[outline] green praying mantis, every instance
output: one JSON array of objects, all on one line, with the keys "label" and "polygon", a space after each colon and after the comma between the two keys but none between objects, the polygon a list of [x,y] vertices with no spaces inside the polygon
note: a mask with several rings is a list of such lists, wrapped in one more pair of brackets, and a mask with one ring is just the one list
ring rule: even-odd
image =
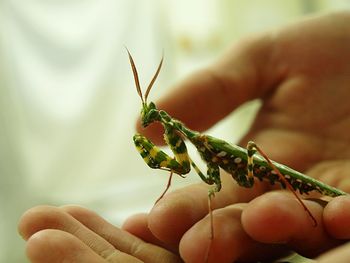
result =
[{"label": "green praying mantis", "polygon": [[[191,171],[191,166],[205,183],[212,186],[209,190],[208,195],[209,211],[211,219],[211,239],[214,239],[213,219],[211,205],[211,200],[222,187],[220,176],[220,169],[229,173],[238,184],[243,187],[249,188],[253,187],[256,178],[261,181],[267,181],[271,184],[279,183],[281,187],[290,189],[312,220],[314,226],[318,226],[316,220],[298,195],[297,191],[301,194],[307,194],[312,191],[316,191],[323,195],[334,197],[347,194],[347,193],[305,175],[286,166],[270,160],[262,150],[252,141],[249,142],[246,149],[217,138],[194,131],[188,128],[180,121],[173,118],[165,111],[157,108],[155,104],[147,101],[149,93],[160,71],[163,62],[162,58],[156,71],[144,94],[142,92],[137,70],[133,59],[129,51],[127,50],[138,94],[142,101],[141,118],[141,123],[144,128],[154,122],[159,122],[163,125],[165,142],[170,148],[174,155],[174,158],[168,155],[141,134],[135,134],[133,138],[135,145],[141,156],[148,166],[154,169],[162,169],[170,172],[170,175],[167,187],[161,196],[157,201],[164,196],[169,187],[173,173],[183,176]],[[187,140],[194,145],[202,159],[207,164],[207,171],[205,175],[192,160],[187,151],[185,140]]]}]

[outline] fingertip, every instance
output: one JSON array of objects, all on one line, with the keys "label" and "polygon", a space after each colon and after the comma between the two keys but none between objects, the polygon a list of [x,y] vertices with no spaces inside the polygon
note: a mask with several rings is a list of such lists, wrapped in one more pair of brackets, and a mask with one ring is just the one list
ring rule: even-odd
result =
[{"label": "fingertip", "polygon": [[[73,239],[68,233],[56,230],[50,229],[42,230],[35,233],[28,239],[26,247],[26,252],[27,256],[33,263],[56,262],[63,262],[66,258],[69,253],[73,248],[74,251],[74,244]],[[61,238],[64,237],[64,239]]]},{"label": "fingertip", "polygon": [[244,232],[240,223],[241,211],[243,210],[237,205],[233,205],[233,206],[213,211],[213,231],[214,238],[211,239],[211,225],[210,217],[208,216],[198,222],[190,229],[185,234],[181,240],[179,248],[181,257],[187,262],[195,263],[198,262],[233,262],[239,258],[241,254],[243,254],[250,239]]},{"label": "fingertip", "polygon": [[88,247],[77,238],[71,234],[63,231],[52,229],[46,229],[37,232],[30,237],[27,242],[26,248],[26,252],[27,256],[32,263],[61,262],[102,262],[101,258],[95,253],[88,249]]},{"label": "fingertip", "polygon": [[[210,234],[210,224],[209,220],[205,219],[198,222],[184,234],[180,242],[179,247],[179,252],[182,259],[186,262],[192,263],[201,262],[206,262],[206,258],[208,255],[209,249],[211,249]],[[212,261],[207,261],[210,262]]]},{"label": "fingertip", "polygon": [[[51,236],[51,234],[54,234],[52,230],[48,231],[49,230],[43,230],[33,234],[33,235],[28,238],[26,245],[26,254],[28,258],[32,262],[36,263],[43,262],[55,262],[52,257],[52,253],[51,242],[49,242],[49,240]],[[57,258],[55,259],[63,261],[63,258],[59,257],[61,258]]]},{"label": "fingertip", "polygon": [[59,224],[59,215],[60,211],[57,207],[42,205],[31,208],[24,213],[21,217],[18,224],[18,231],[24,240],[26,240],[35,233],[40,230],[48,226],[54,227],[54,226]]},{"label": "fingertip", "polygon": [[144,213],[140,213],[131,216],[128,218],[126,220],[123,224],[121,228],[126,231],[133,235],[138,237],[147,242],[155,244],[159,243],[159,241],[153,234],[150,230],[148,226],[148,214]]},{"label": "fingertip", "polygon": [[350,196],[339,196],[331,200],[324,209],[324,215],[323,213],[324,223],[328,233],[333,237],[337,239],[349,239],[350,237]]},{"label": "fingertip", "polygon": [[[168,244],[177,245],[184,233],[194,224],[208,213],[207,198],[207,191],[199,185],[192,185],[192,186],[177,190],[166,195],[154,206],[149,215],[148,222],[148,226],[152,233],[160,240]],[[191,188],[191,190],[187,189]]]},{"label": "fingertip", "polygon": [[123,229],[129,232],[136,228],[140,226],[147,225],[148,223],[148,214],[146,213],[137,213],[127,218],[123,224],[122,225],[122,229]]},{"label": "fingertip", "polygon": [[309,227],[313,227],[309,216],[297,200],[292,196],[282,192],[270,192],[256,198],[250,202],[242,214],[242,224],[246,232],[255,240],[265,243],[286,243],[297,236],[300,231],[304,232]]}]

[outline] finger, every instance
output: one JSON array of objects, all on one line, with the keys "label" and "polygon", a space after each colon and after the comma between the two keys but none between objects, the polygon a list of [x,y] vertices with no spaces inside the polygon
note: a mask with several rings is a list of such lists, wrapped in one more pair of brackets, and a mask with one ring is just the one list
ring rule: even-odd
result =
[{"label": "finger", "polygon": [[[166,111],[172,116],[181,120],[191,128],[197,130],[205,130],[224,117],[244,102],[262,96],[268,92],[277,82],[281,80],[285,70],[276,60],[273,51],[273,37],[269,34],[265,34],[241,41],[219,59],[218,62],[210,66],[191,75],[183,81],[176,85],[169,94],[157,103],[158,108]],[[142,130],[138,124],[138,130],[151,139],[157,142],[161,140],[160,131],[159,127]]]},{"label": "finger", "polygon": [[[108,262],[102,258],[94,252],[85,244],[80,240],[74,236],[69,233],[63,231],[51,229],[46,230],[42,230],[30,236],[27,242],[26,248],[26,252],[29,260],[33,263],[45,263],[49,262],[54,263],[66,262],[83,263],[87,262],[96,263]],[[118,261],[121,262],[138,262],[135,260],[133,261]]]},{"label": "finger", "polygon": [[196,185],[192,185],[183,189],[169,193],[154,206],[150,213],[148,220],[148,226],[151,231],[158,239],[167,244],[173,249],[177,249],[180,240],[184,233],[196,222],[202,218],[208,213],[207,192],[207,188],[200,184]]},{"label": "finger", "polygon": [[42,230],[49,229],[55,229],[64,231],[73,235],[87,245],[92,251],[109,261],[122,262],[127,259],[132,261],[133,257],[121,251],[119,251],[111,244],[103,238],[84,226],[77,220],[59,208],[48,206],[39,206],[31,209],[24,213],[20,220],[19,227],[19,231],[22,237],[26,240],[30,239],[34,234]]},{"label": "finger", "polygon": [[210,218],[207,217],[196,224],[188,231],[185,234],[180,243],[180,253],[185,262],[193,263],[200,262],[212,262],[219,262],[223,263],[230,262],[251,262],[262,261],[278,257],[285,253],[286,249],[282,246],[278,245],[268,246],[253,240],[245,233],[241,223],[241,215],[245,205],[243,204],[236,204],[224,208],[215,210],[213,214],[214,220],[214,239],[210,241]]},{"label": "finger", "polygon": [[99,236],[106,240],[116,248],[121,251],[141,260],[143,262],[150,262],[154,263],[161,262],[166,262],[173,263],[181,262],[180,258],[169,251],[162,248],[146,242],[131,234],[114,226],[106,221],[95,213],[79,206],[66,206],[61,208],[68,213],[85,226]]},{"label": "finger", "polygon": [[350,196],[339,196],[330,201],[324,209],[323,215],[324,223],[328,233],[333,237],[337,239],[350,239]]},{"label": "finger", "polygon": [[122,229],[136,236],[149,243],[155,244],[159,243],[160,245],[161,243],[152,233],[148,227],[148,214],[144,213],[140,214],[137,214],[133,215],[126,219],[122,226]]},{"label": "finger", "polygon": [[340,242],[332,238],[330,238],[323,223],[322,215],[323,207],[319,204],[315,202],[306,200],[303,201],[317,222],[317,226],[315,227],[310,217],[298,201],[290,194],[283,192],[269,192],[255,199],[247,206],[242,215],[242,225],[249,236],[260,242],[270,244],[286,244],[305,256],[309,256],[313,257],[326,250],[339,244]]},{"label": "finger", "polygon": [[164,248],[172,251],[177,254],[178,249],[168,245],[168,244],[161,241],[152,233],[148,225],[149,219],[149,215],[147,214],[135,214],[137,215],[133,215],[126,219],[122,226],[122,229],[130,233],[131,234],[140,238],[144,241]]},{"label": "finger", "polygon": [[[195,184],[172,192],[163,197],[154,207],[151,211],[148,218],[148,226],[152,233],[160,240],[165,243],[170,245],[173,249],[177,248],[180,240],[185,232],[193,226],[197,222],[203,218],[208,214],[208,191],[212,187],[202,183],[200,184]],[[222,183],[222,188],[220,192],[218,192],[212,200],[212,205],[213,209],[224,207],[231,204],[239,202],[246,202],[265,191],[265,185],[257,183],[253,188],[249,189],[241,187],[232,179],[231,175],[224,173],[221,174]]]},{"label": "finger", "polygon": [[317,258],[317,262],[320,263],[325,263],[334,262],[341,263],[345,263],[349,262],[350,254],[350,243],[346,243],[348,244],[343,245],[324,254]]}]

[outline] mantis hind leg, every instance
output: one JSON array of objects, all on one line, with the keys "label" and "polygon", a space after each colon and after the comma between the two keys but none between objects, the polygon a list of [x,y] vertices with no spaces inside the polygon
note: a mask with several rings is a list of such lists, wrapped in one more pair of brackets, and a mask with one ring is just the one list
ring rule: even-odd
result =
[{"label": "mantis hind leg", "polygon": [[268,164],[271,168],[277,175],[278,176],[280,181],[284,183],[286,186],[294,195],[303,208],[307,213],[313,222],[313,224],[316,228],[317,222],[315,218],[310,211],[306,206],[301,199],[297,194],[293,187],[283,175],[276,167],[273,163],[267,156],[254,142],[250,141],[249,141],[247,146],[248,162],[247,169],[248,169],[247,173],[249,178],[253,178],[254,172],[253,155],[257,152],[266,160]]}]

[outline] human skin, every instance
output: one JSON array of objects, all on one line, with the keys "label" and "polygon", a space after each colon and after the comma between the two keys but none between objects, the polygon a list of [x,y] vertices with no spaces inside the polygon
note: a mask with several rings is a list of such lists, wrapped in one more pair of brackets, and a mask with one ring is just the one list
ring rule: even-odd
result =
[{"label": "human skin", "polygon": [[[262,105],[249,131],[239,144],[245,145],[248,140],[253,140],[274,160],[283,163],[350,193],[350,107],[349,103],[350,93],[350,19],[349,11],[309,18],[288,26],[243,39],[234,45],[214,63],[206,68],[191,75],[176,86],[168,96],[155,104],[195,130],[204,131],[245,102],[257,98],[262,99]],[[275,258],[291,250],[296,251],[303,255],[313,257],[325,252],[330,251],[319,258],[321,262],[346,262],[350,253],[349,244],[332,249],[349,239],[350,231],[350,197],[344,196],[335,198],[328,202],[303,201],[318,222],[317,228],[313,226],[308,215],[292,195],[283,191],[266,192],[271,188],[265,184],[257,184],[253,189],[245,189],[235,184],[230,175],[222,174],[223,188],[213,199],[215,237],[210,245],[208,237],[210,233],[207,202],[208,185],[202,184],[192,185],[167,194],[148,214],[139,214],[128,219],[123,226],[123,231],[111,225],[92,212],[80,207],[35,207],[24,214],[19,225],[19,231],[27,242],[27,254],[31,262],[59,262],[63,258],[72,262],[107,262],[181,262],[179,256],[188,263],[202,262],[210,246],[209,262],[220,262],[249,261]],[[137,129],[155,142],[162,143],[160,126],[155,126],[145,130]]]}]

